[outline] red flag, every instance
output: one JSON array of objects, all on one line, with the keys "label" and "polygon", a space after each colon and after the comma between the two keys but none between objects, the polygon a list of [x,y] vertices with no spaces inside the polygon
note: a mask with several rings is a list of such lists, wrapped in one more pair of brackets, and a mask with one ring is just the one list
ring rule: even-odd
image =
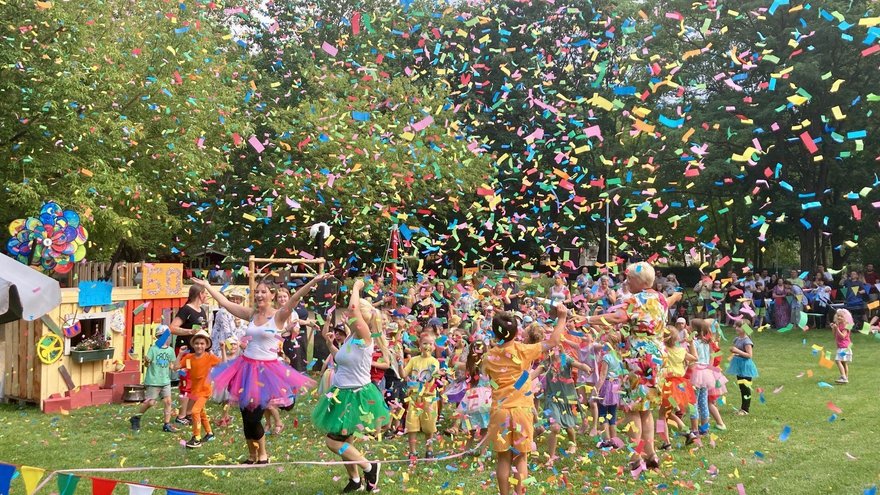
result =
[{"label": "red flag", "polygon": [[92,491],[93,495],[111,495],[114,489],[118,482],[117,480],[106,479],[98,478],[92,478]]}]

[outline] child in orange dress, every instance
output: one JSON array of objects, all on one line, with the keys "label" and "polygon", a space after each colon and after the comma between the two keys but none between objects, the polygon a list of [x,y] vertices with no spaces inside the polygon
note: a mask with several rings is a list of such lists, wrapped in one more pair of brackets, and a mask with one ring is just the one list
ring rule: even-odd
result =
[{"label": "child in orange dress", "polygon": [[566,326],[567,310],[563,304],[557,304],[556,311],[558,316],[553,332],[547,341],[534,344],[523,344],[515,340],[518,332],[518,322],[511,313],[501,312],[492,319],[492,330],[497,346],[489,350],[483,364],[486,375],[494,384],[488,434],[497,458],[496,477],[500,495],[509,495],[511,468],[515,468],[515,493],[520,495],[525,493],[524,479],[528,477],[527,454],[535,449],[534,436],[535,415],[532,400],[525,394],[530,390],[529,381],[532,364],[539,359],[546,349],[559,347]]}]

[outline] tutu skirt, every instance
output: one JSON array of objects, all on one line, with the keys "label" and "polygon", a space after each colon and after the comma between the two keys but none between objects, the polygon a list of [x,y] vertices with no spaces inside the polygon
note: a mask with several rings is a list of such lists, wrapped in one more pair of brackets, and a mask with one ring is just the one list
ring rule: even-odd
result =
[{"label": "tutu skirt", "polygon": [[661,395],[662,405],[677,410],[685,410],[691,405],[696,403],[696,397],[693,386],[686,378],[677,376],[667,376],[662,387]]},{"label": "tutu skirt", "polygon": [[491,408],[491,401],[492,389],[487,386],[477,386],[465,391],[459,404],[458,409],[462,416],[461,425],[462,429],[469,431],[479,429],[484,430],[488,428]]},{"label": "tutu skirt", "polygon": [[598,403],[604,406],[617,406],[620,402],[620,381],[616,378],[609,378],[604,382],[602,386],[598,391],[598,395],[597,399]]},{"label": "tutu skirt", "polygon": [[845,362],[852,362],[853,358],[852,348],[838,348],[835,359],[836,361]]},{"label": "tutu skirt", "polygon": [[214,396],[216,400],[224,399],[232,404],[237,404],[240,409],[272,406],[285,407],[292,405],[296,395],[300,390],[314,386],[316,382],[278,360],[262,361],[240,356],[233,360],[216,366],[210,374],[214,385]]},{"label": "tutu skirt", "polygon": [[718,368],[703,364],[697,364],[693,369],[690,381],[694,388],[707,388],[709,396],[720,396],[727,393],[726,384],[728,380]]},{"label": "tutu skirt", "polygon": [[391,419],[389,410],[382,394],[372,382],[358,388],[345,388],[331,387],[329,391],[320,396],[311,416],[316,428],[326,433],[347,436],[360,432],[370,432],[389,424]]},{"label": "tutu skirt", "polygon": [[734,356],[729,365],[727,371],[730,375],[754,378],[759,376],[756,366],[751,358],[746,358],[739,356]]}]

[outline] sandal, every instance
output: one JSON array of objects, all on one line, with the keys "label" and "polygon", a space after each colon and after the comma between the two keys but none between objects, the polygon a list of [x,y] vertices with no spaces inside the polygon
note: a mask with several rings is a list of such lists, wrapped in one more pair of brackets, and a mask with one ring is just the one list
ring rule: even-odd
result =
[{"label": "sandal", "polygon": [[254,464],[263,465],[269,464],[270,460],[269,458],[265,459],[259,460]]},{"label": "sandal", "polygon": [[660,466],[659,458],[655,455],[650,458],[650,459],[646,460],[645,465],[646,469],[653,470],[658,470]]},{"label": "sandal", "polygon": [[240,462],[240,464],[247,465],[252,465],[256,463],[257,462],[251,459],[247,459],[245,460]]}]

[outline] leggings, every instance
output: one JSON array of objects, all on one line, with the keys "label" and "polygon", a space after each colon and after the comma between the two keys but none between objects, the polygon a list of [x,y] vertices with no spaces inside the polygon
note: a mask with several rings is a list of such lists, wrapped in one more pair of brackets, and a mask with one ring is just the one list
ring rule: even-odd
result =
[{"label": "leggings", "polygon": [[207,397],[196,397],[194,401],[192,409],[192,425],[194,437],[201,439],[201,427],[203,426],[206,434],[211,434],[212,432],[209,419],[206,412],[205,407],[207,401]]},{"label": "leggings", "polygon": [[243,423],[244,436],[248,440],[258,441],[263,438],[265,432],[262,421],[263,417],[264,409],[260,407],[252,408],[240,409]]},{"label": "leggings", "polygon": [[742,402],[741,411],[749,412],[752,390],[752,378],[743,376],[736,376],[742,398]]},{"label": "leggings", "polygon": [[696,388],[696,408],[700,424],[706,424],[709,420],[709,413],[708,390],[707,388]]}]

